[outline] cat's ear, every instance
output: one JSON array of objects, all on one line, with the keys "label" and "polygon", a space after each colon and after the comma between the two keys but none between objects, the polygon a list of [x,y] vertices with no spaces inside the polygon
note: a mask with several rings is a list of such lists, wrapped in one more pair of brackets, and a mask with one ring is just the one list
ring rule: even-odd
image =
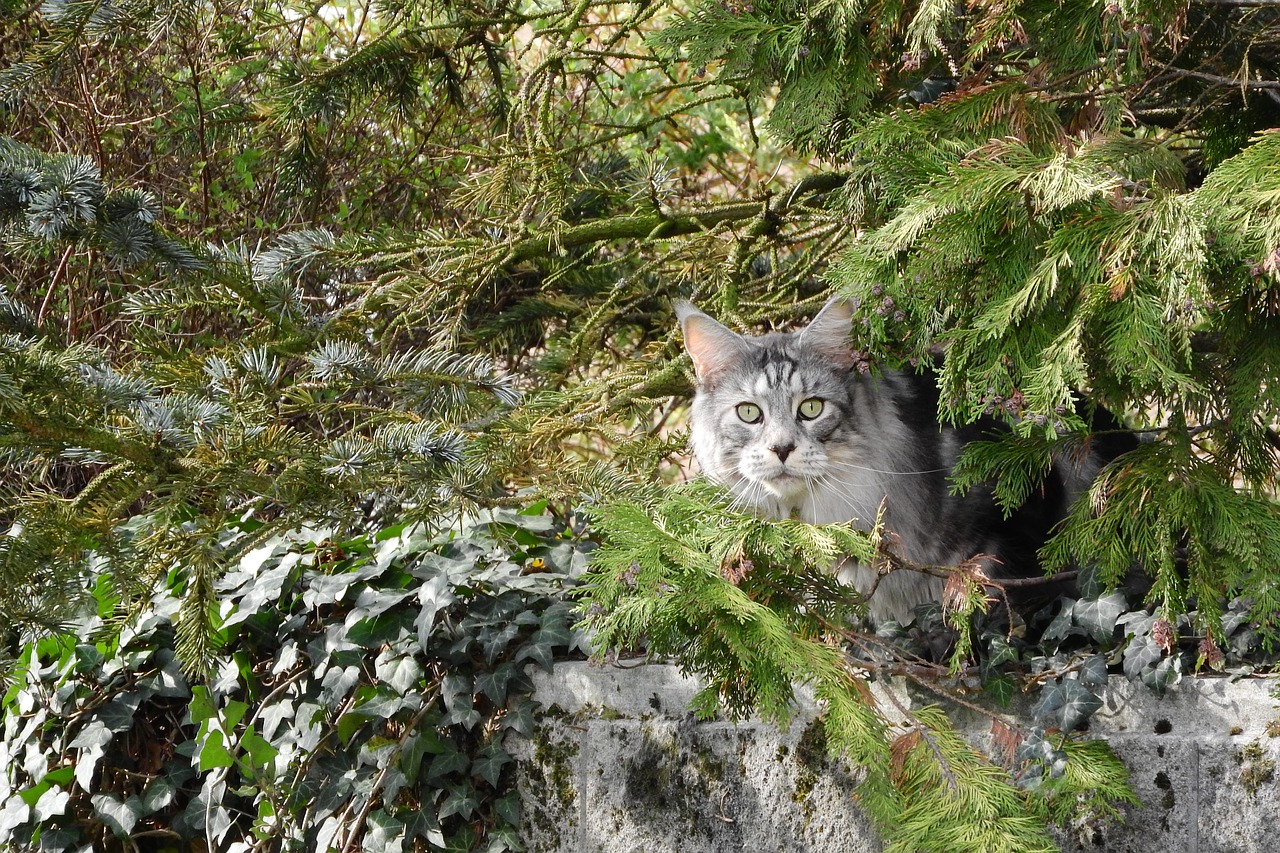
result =
[{"label": "cat's ear", "polygon": [[838,366],[844,368],[852,367],[856,361],[851,341],[853,310],[848,299],[838,297],[830,300],[800,334],[800,341],[806,347],[818,352]]},{"label": "cat's ear", "polygon": [[675,302],[674,307],[682,328],[685,346],[692,359],[698,380],[703,383],[714,383],[715,378],[746,356],[749,346],[742,337],[685,301]]}]

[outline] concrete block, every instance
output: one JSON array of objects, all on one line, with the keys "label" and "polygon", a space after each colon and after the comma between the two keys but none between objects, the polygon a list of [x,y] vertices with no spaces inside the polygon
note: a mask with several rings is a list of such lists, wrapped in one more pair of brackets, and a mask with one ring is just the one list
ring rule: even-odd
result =
[{"label": "concrete block", "polygon": [[[512,740],[525,816],[522,833],[530,853],[716,853],[739,850],[768,853],[878,853],[883,845],[853,797],[859,771],[826,758],[813,700],[801,695],[796,719],[784,730],[752,719],[741,723],[696,721],[687,709],[699,685],[670,666],[649,665],[625,669],[567,663],[535,676],[536,698],[545,709],[534,738]],[[1070,853],[1170,851],[1180,853],[1250,853],[1280,850],[1280,703],[1270,695],[1280,681],[1259,679],[1233,683],[1221,678],[1185,679],[1163,698],[1117,678],[1105,690],[1105,707],[1091,722],[1090,735],[1107,739],[1131,771],[1131,782],[1143,805],[1129,810],[1124,823],[1063,833],[1059,842]],[[959,712],[956,723],[979,745],[989,738],[989,720],[970,712]],[[899,701],[916,704],[937,699],[898,688]]]}]

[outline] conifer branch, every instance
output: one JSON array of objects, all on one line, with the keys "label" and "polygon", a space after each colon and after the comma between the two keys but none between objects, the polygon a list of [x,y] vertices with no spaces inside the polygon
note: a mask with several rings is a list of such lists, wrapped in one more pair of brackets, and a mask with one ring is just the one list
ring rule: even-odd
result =
[{"label": "conifer branch", "polygon": [[[568,226],[551,235],[525,238],[513,244],[504,261],[507,266],[525,261],[550,256],[558,251],[599,243],[634,239],[661,240],[709,231],[720,225],[759,218],[763,208],[770,217],[782,217],[810,195],[830,192],[842,186],[848,178],[844,175],[830,173],[805,178],[789,191],[771,195],[762,206],[761,201],[735,202],[712,205],[693,211],[670,214],[663,212],[644,215],[632,215]],[[770,224],[770,220],[763,220],[762,229]]]}]

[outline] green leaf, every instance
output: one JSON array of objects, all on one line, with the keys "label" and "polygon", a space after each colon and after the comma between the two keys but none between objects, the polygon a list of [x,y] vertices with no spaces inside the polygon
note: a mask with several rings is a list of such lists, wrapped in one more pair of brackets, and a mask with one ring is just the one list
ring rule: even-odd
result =
[{"label": "green leaf", "polygon": [[508,685],[518,672],[516,665],[512,663],[504,663],[491,672],[485,672],[478,675],[475,681],[476,690],[483,693],[496,705],[502,706],[506,704]]},{"label": "green leaf", "polygon": [[1095,600],[1077,600],[1072,611],[1075,622],[1082,627],[1099,643],[1108,643],[1112,640],[1118,619],[1128,608],[1127,601],[1123,593],[1117,590]]},{"label": "green leaf", "polygon": [[74,778],[74,766],[68,766],[55,769],[47,773],[42,781],[54,784],[65,786]]},{"label": "green leaf", "polygon": [[1145,680],[1147,673],[1153,670],[1164,657],[1164,651],[1158,643],[1148,634],[1142,634],[1131,639],[1125,647],[1123,654],[1123,668],[1126,676],[1132,680]]},{"label": "green leaf", "polygon": [[1062,684],[1063,699],[1057,714],[1058,725],[1061,730],[1067,732],[1073,731],[1089,720],[1095,712],[1102,707],[1102,700],[1077,680],[1067,679]]},{"label": "green leaf", "polygon": [[431,638],[437,614],[453,605],[456,599],[447,577],[443,572],[427,580],[418,590],[419,611],[414,623],[420,645],[424,651],[431,647]]},{"label": "green leaf", "polygon": [[240,747],[249,757],[251,764],[254,768],[266,768],[271,766],[278,754],[277,748],[251,728],[243,734],[240,741]]},{"label": "green leaf", "polygon": [[117,837],[125,838],[130,835],[144,811],[141,801],[134,797],[123,800],[113,794],[94,794],[91,798],[95,813],[112,831]]},{"label": "green leaf", "polygon": [[468,755],[455,748],[436,756],[432,761],[426,777],[430,781],[436,781],[452,775],[465,773],[469,770],[471,762]]},{"label": "green leaf", "polygon": [[192,688],[192,699],[188,706],[188,713],[193,724],[198,725],[215,716],[217,712],[217,706],[207,687],[197,685]]},{"label": "green leaf", "polygon": [[465,819],[470,819],[480,804],[475,791],[470,785],[457,785],[450,787],[448,795],[439,810],[439,817],[441,821],[456,814]]},{"label": "green leaf", "polygon": [[405,832],[406,828],[403,822],[392,816],[382,809],[378,809],[369,813],[366,819],[366,829],[362,842],[362,850],[368,853],[401,853],[404,848]]},{"label": "green leaf", "polygon": [[233,731],[248,712],[249,708],[249,704],[236,700],[229,700],[223,708],[220,722],[225,731],[229,732]]},{"label": "green leaf", "polygon": [[201,772],[206,772],[213,769],[234,766],[234,759],[232,755],[224,745],[224,733],[215,729],[209,730],[200,746],[198,757],[198,767]]},{"label": "green leaf", "polygon": [[984,685],[985,690],[990,694],[995,702],[1001,707],[1007,707],[1016,691],[1016,687],[1013,677],[1007,674],[1001,674],[987,680]]},{"label": "green leaf", "polygon": [[178,793],[178,789],[173,778],[167,775],[158,775],[147,783],[142,795],[143,814],[151,814],[161,810],[173,803]]},{"label": "green leaf", "polygon": [[350,744],[354,736],[371,718],[362,714],[347,712],[338,719],[336,728],[339,739],[345,745]]},{"label": "green leaf", "polygon": [[497,799],[494,804],[496,813],[500,820],[512,827],[520,827],[522,811],[519,792],[513,791]]},{"label": "green leaf", "polygon": [[416,658],[410,655],[394,655],[388,650],[384,650],[375,661],[375,673],[379,681],[389,686],[400,694],[407,694],[415,688],[422,677],[423,671]]},{"label": "green leaf", "polygon": [[126,731],[132,728],[135,714],[140,703],[140,697],[135,691],[119,695],[93,715],[113,732],[119,732]]},{"label": "green leaf", "polygon": [[481,749],[479,754],[472,764],[472,773],[488,782],[490,786],[496,788],[501,777],[503,770],[511,763],[512,759],[501,747],[494,743],[490,743]]},{"label": "green leaf", "polygon": [[33,807],[32,818],[37,824],[43,824],[52,817],[65,814],[70,800],[70,793],[58,786],[53,786],[43,793]]},{"label": "green leaf", "polygon": [[1082,684],[1092,687],[1100,687],[1106,685],[1108,677],[1108,669],[1106,658],[1100,654],[1095,654],[1086,659],[1080,670],[1080,679]]},{"label": "green leaf", "polygon": [[348,620],[349,624],[345,633],[345,640],[366,649],[373,649],[389,643],[398,643],[408,632],[411,621],[407,612],[396,611],[356,620]]}]

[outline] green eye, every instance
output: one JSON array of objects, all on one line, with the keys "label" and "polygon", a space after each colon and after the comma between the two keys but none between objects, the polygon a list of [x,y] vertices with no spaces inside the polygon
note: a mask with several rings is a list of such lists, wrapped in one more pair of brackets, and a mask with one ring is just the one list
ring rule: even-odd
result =
[{"label": "green eye", "polygon": [[801,402],[798,412],[800,419],[805,420],[812,420],[818,417],[822,412],[824,408],[824,400],[817,398],[809,398]]},{"label": "green eye", "polygon": [[743,402],[737,405],[736,412],[739,418],[744,422],[750,424],[758,423],[762,418],[762,414],[760,408],[755,404]]}]

